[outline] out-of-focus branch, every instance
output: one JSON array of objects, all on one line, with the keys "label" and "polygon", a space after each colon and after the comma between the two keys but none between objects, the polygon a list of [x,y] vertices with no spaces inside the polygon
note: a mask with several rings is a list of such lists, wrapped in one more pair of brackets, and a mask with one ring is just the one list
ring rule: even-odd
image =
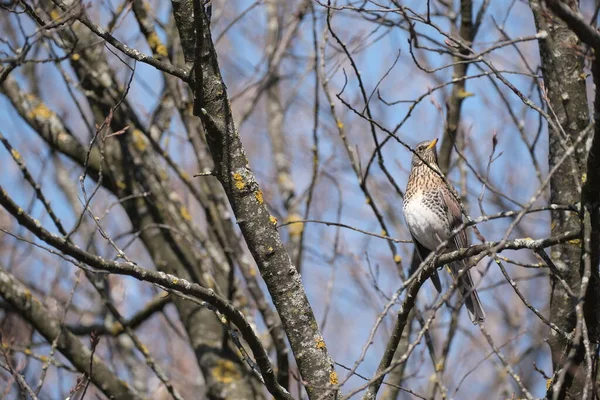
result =
[{"label": "out-of-focus branch", "polygon": [[[86,153],[85,147],[77,140],[73,134],[63,123],[60,117],[50,110],[48,106],[38,98],[31,94],[21,90],[17,82],[13,77],[9,76],[0,87],[0,92],[6,95],[13,105],[21,117],[25,119],[44,141],[57,150],[83,165],[85,161]],[[88,165],[89,174],[96,177],[101,167],[101,160],[100,153],[96,147],[89,152]]]},{"label": "out-of-focus branch", "polygon": [[138,327],[158,312],[162,311],[166,305],[167,305],[173,300],[169,295],[160,295],[149,301],[145,307],[130,318],[124,325],[120,323],[116,322],[111,326],[106,326],[106,324],[102,323],[87,325],[74,325],[68,326],[69,331],[76,335],[87,335],[93,332],[99,335],[110,334],[108,335],[116,336],[123,333],[125,327],[129,327],[130,329],[134,329]]},{"label": "out-of-focus branch", "polygon": [[[19,315],[31,324],[51,343],[58,337],[57,348],[79,371],[86,373],[90,370],[90,362],[91,352],[76,336],[62,328],[59,320],[53,317],[51,312],[36,298],[32,295],[30,290],[0,265],[0,295],[13,307],[19,311]],[[133,399],[141,399],[140,395],[128,386],[118,377],[97,357],[93,356],[91,363],[92,371],[90,378],[94,385],[110,398],[126,400]]]},{"label": "out-of-focus branch", "polygon": [[[466,80],[460,78],[466,76],[470,64],[459,62],[463,59],[457,55],[454,58],[453,78],[460,79],[453,85],[450,97],[447,102],[447,114],[445,130],[439,153],[439,166],[443,173],[447,173],[450,165],[451,154],[455,143],[460,122],[462,102],[469,96],[466,90]],[[481,22],[481,17],[487,8],[489,1],[485,1],[482,5],[477,17],[478,21],[473,22],[473,4],[472,0],[460,0],[460,24],[459,35],[468,46],[471,46]],[[466,48],[462,47],[460,51],[461,56],[466,56],[470,53]]]},{"label": "out-of-focus branch", "polygon": [[270,78],[272,75],[272,71],[278,67],[282,61],[285,53],[288,49],[292,41],[295,37],[301,23],[311,3],[311,0],[302,0],[292,14],[291,21],[289,22],[285,31],[278,42],[278,46],[274,49],[269,60],[269,68],[261,79],[256,83],[256,87],[246,96],[252,101],[249,101],[247,107],[240,113],[241,117],[239,123],[241,127],[255,108],[260,98],[271,83]]},{"label": "out-of-focus branch", "polygon": [[208,18],[199,0],[194,0],[194,11],[196,31],[194,102],[194,114],[200,117],[205,128],[207,140],[215,165],[214,174],[223,186],[249,249],[256,262],[280,316],[310,398],[328,396],[331,392],[330,385],[337,383],[337,377],[325,346],[317,346],[324,341],[305,292],[300,277],[287,252],[265,206],[262,191],[248,164],[244,149],[234,123],[225,86],[220,72],[215,49],[213,45]]},{"label": "out-of-focus branch", "polygon": [[[278,187],[286,213],[285,221],[301,219],[297,211],[298,205],[295,198],[295,186],[291,174],[291,154],[287,138],[289,130],[284,129],[285,112],[281,94],[281,86],[279,62],[274,65],[272,61],[278,48],[279,38],[281,32],[278,14],[277,0],[266,0],[267,20],[267,40],[266,55],[269,61],[268,70],[270,75],[266,77],[267,82],[266,91],[266,105],[268,129],[272,147]],[[302,253],[301,245],[302,237],[302,230],[290,230],[287,248],[293,261],[300,272],[302,271],[301,257]]]},{"label": "out-of-focus branch", "polygon": [[[283,127],[285,116],[281,97],[279,65],[269,65],[270,76],[268,78],[268,84],[266,90],[266,104],[268,124],[268,130],[271,140],[274,156],[275,166],[277,174],[277,182],[284,205],[288,209],[295,192],[294,184],[290,175],[291,166],[290,157],[288,153],[287,140],[286,134]],[[266,5],[268,25],[266,54],[269,60],[273,59],[278,43],[280,29],[279,24],[277,0],[267,0]]]},{"label": "out-of-focus branch", "polygon": [[143,53],[136,49],[131,48],[119,41],[107,31],[89,20],[86,15],[75,10],[69,9],[61,0],[53,0],[53,2],[65,12],[79,21],[91,30],[95,34],[120,51],[124,54],[138,61],[151,65],[159,70],[180,78],[184,81],[188,81],[188,71]]}]

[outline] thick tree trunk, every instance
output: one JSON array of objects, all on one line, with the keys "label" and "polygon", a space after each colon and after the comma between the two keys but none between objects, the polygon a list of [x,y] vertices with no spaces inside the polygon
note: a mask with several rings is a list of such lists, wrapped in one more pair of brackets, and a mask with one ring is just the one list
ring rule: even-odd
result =
[{"label": "thick tree trunk", "polygon": [[[583,58],[578,37],[563,21],[546,9],[542,9],[541,5],[531,2],[537,30],[548,32],[547,38],[539,41],[539,46],[545,87],[547,91],[549,115],[555,115],[562,130],[556,130],[549,126],[549,135],[548,160],[550,169],[555,167],[567,149],[575,143],[589,123],[589,116]],[[565,398],[582,399],[585,382],[583,346],[579,343],[574,349],[563,337],[552,332],[549,341],[551,347],[554,376],[547,394],[548,398]],[[581,198],[581,183],[585,168],[585,140],[580,140],[574,153],[561,164],[551,178],[550,185],[550,204],[577,204]],[[552,247],[550,258],[573,292],[578,295],[582,280],[581,261],[581,240]],[[569,295],[564,287],[552,276],[550,307],[550,320],[567,333],[574,332],[577,320],[575,309],[578,299]],[[580,229],[581,220],[579,214],[562,211],[553,211],[551,215],[551,231],[553,235],[568,231],[575,231]],[[568,367],[559,393],[556,393],[562,369]]]}]

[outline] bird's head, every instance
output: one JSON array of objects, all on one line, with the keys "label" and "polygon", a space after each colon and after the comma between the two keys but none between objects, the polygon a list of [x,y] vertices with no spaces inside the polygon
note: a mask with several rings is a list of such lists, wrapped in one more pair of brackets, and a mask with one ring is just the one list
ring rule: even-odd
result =
[{"label": "bird's head", "polygon": [[437,159],[436,144],[439,139],[435,139],[431,141],[425,141],[418,143],[415,149],[415,153],[412,158],[412,168],[414,168],[425,164],[423,160],[427,163],[432,166],[437,166]]}]

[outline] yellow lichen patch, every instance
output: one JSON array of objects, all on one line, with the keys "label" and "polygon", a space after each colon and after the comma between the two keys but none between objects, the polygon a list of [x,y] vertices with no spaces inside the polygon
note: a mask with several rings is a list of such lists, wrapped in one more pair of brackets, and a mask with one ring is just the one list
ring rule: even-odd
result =
[{"label": "yellow lichen patch", "polygon": [[273,225],[277,225],[278,221],[277,218],[272,215],[271,214],[269,218],[270,220]]},{"label": "yellow lichen patch", "polygon": [[399,255],[395,255],[394,258],[394,262],[399,263],[402,261],[402,257]]},{"label": "yellow lichen patch", "polygon": [[42,103],[40,103],[35,107],[28,113],[28,117],[31,118],[35,118],[46,119],[50,118],[53,114],[53,112],[47,107]]},{"label": "yellow lichen patch", "polygon": [[179,279],[177,278],[173,278],[171,281],[171,282],[173,285],[177,285],[179,283]]},{"label": "yellow lichen patch", "polygon": [[242,175],[238,173],[234,173],[233,176],[234,182],[235,180],[234,184],[237,189],[240,190],[244,189],[245,185]]},{"label": "yellow lichen patch", "polygon": [[581,181],[584,185],[586,183],[587,179],[587,173],[583,173],[582,176]]},{"label": "yellow lichen patch", "polygon": [[27,348],[26,347],[23,351],[24,354],[27,355],[31,355],[32,353],[31,349]]},{"label": "yellow lichen patch", "polygon": [[337,122],[337,126],[339,129],[343,129],[344,127],[344,125],[342,121],[338,119]]},{"label": "yellow lichen patch", "polygon": [[140,350],[144,355],[148,355],[149,354],[149,350],[148,349],[144,344],[140,343]]},{"label": "yellow lichen patch", "polygon": [[581,240],[579,239],[572,239],[574,240],[569,240],[568,243],[571,244],[575,245],[579,245],[581,244]]},{"label": "yellow lichen patch", "polygon": [[11,154],[16,161],[19,162],[21,161],[21,157],[20,153],[16,150],[15,149],[11,149]]},{"label": "yellow lichen patch", "polygon": [[112,325],[111,329],[111,333],[115,336],[119,334],[123,331],[123,326],[121,323],[117,322],[116,322]]},{"label": "yellow lichen patch", "polygon": [[257,201],[259,204],[263,204],[264,203],[263,192],[260,190],[259,190],[255,192],[255,196]]},{"label": "yellow lichen patch", "polygon": [[191,221],[192,219],[188,209],[183,204],[180,208],[180,215],[187,221]]},{"label": "yellow lichen patch", "polygon": [[58,11],[56,10],[52,10],[50,13],[50,18],[51,16],[52,20],[58,20],[60,17],[60,15]]},{"label": "yellow lichen patch", "polygon": [[302,216],[296,213],[290,213],[286,218],[285,222],[290,224],[289,225],[289,232],[290,236],[295,237],[297,237],[301,235],[303,231],[304,227],[304,223],[299,221],[303,220]]},{"label": "yellow lichen patch", "polygon": [[44,363],[48,362],[48,360],[49,360],[47,356],[41,356],[39,357],[39,361],[40,361]]},{"label": "yellow lichen patch", "polygon": [[74,61],[78,61],[80,59],[80,55],[77,53],[75,53],[71,55],[71,59]]},{"label": "yellow lichen patch", "polygon": [[159,176],[162,181],[166,181],[168,178],[168,174],[166,170],[161,168],[158,172]]},{"label": "yellow lichen patch", "polygon": [[462,99],[470,97],[475,96],[475,94],[471,92],[469,92],[463,89],[460,89],[457,94],[457,97]]},{"label": "yellow lichen patch", "polygon": [[336,372],[334,371],[332,371],[329,376],[330,383],[333,385],[335,385],[339,383],[338,377]]},{"label": "yellow lichen patch", "polygon": [[116,182],[116,185],[118,188],[123,190],[127,188],[127,185],[122,181],[120,180]]},{"label": "yellow lichen patch", "polygon": [[234,362],[227,360],[218,360],[216,366],[211,369],[212,373],[215,379],[219,382],[227,384],[232,382],[241,378],[239,371],[235,367]]},{"label": "yellow lichen patch", "polygon": [[371,203],[371,199],[368,197],[366,197],[366,204],[370,204]]},{"label": "yellow lichen patch", "polygon": [[316,338],[315,340],[316,344],[316,348],[321,349],[326,349],[326,345],[323,339],[321,338]]},{"label": "yellow lichen patch", "polygon": [[161,44],[158,45],[156,49],[156,53],[160,55],[161,56],[165,57],[168,55],[167,48],[166,46],[161,43]]},{"label": "yellow lichen patch", "polygon": [[136,148],[140,151],[145,151],[148,146],[147,140],[144,136],[144,135],[142,131],[138,129],[134,129],[132,133],[133,135],[133,143]]},{"label": "yellow lichen patch", "polygon": [[440,372],[442,370],[443,366],[444,365],[442,361],[439,361],[435,366],[435,368],[436,372]]},{"label": "yellow lichen patch", "polygon": [[158,36],[155,32],[153,32],[148,36],[147,40],[149,45],[154,52],[161,56],[167,56],[167,50],[166,46],[162,43]]},{"label": "yellow lichen patch", "polygon": [[546,390],[548,390],[552,384],[552,378],[548,379],[546,381]]},{"label": "yellow lichen patch", "polygon": [[250,266],[249,271],[250,276],[255,277],[256,275],[256,271],[252,266],[251,268]]},{"label": "yellow lichen patch", "polygon": [[190,177],[188,173],[184,172],[181,173],[181,178],[185,181],[190,181]]},{"label": "yellow lichen patch", "polygon": [[386,230],[382,230],[381,233],[382,236],[387,236],[387,231]]}]

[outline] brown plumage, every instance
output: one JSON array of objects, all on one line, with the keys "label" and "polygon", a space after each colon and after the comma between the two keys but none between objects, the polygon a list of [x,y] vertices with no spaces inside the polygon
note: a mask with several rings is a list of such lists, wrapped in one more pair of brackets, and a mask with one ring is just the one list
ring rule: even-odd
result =
[{"label": "brown plumage", "polygon": [[[407,224],[419,256],[423,260],[443,242],[451,236],[452,231],[463,223],[462,213],[458,202],[440,175],[435,147],[436,140],[420,142],[414,150],[420,157],[413,155],[411,171],[404,198],[404,213]],[[458,280],[458,288],[464,299],[472,321],[477,324],[485,321],[485,313],[468,270]],[[445,249],[448,252],[468,246],[468,238],[464,229],[449,241]],[[452,276],[456,280],[460,270],[468,267],[466,260],[449,263],[449,270]],[[432,281],[437,290],[441,293],[441,284],[436,270],[432,276]]]}]

